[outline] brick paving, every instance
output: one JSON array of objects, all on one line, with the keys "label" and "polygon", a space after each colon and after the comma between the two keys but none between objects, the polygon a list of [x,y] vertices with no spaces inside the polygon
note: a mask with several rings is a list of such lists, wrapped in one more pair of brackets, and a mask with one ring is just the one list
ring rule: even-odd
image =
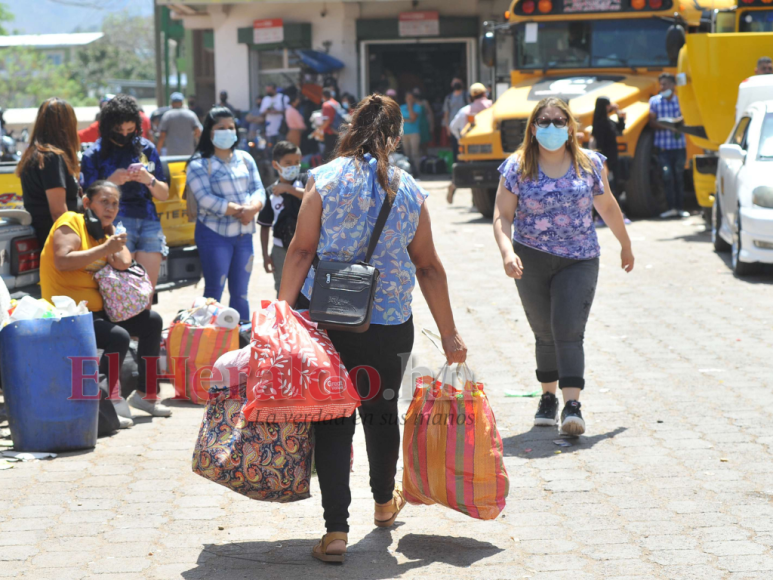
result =
[{"label": "brick paving", "polygon": [[[742,281],[731,275],[727,258],[714,254],[699,216],[680,222],[639,222],[630,226],[637,262],[633,275],[620,272],[615,241],[608,230],[599,230],[603,250],[600,284],[586,336],[588,386],[583,398],[588,433],[566,449],[555,446],[556,430],[531,426],[537,399],[506,398],[505,390],[530,391],[535,388],[532,338],[512,281],[504,277],[489,223],[467,207],[470,192],[460,190],[455,207],[444,205],[444,182],[429,182],[435,239],[448,270],[457,323],[470,349],[469,363],[486,385],[505,444],[511,489],[506,510],[495,522],[480,522],[444,508],[408,506],[393,530],[373,529],[362,432],[356,435],[349,557],[344,567],[328,567],[309,558],[310,547],[323,532],[318,487],[313,483],[313,499],[283,506],[250,501],[190,473],[190,457],[202,414],[201,407],[173,402],[174,416],[166,420],[139,416],[135,428],[99,440],[96,450],[62,455],[54,460],[20,464],[0,474],[0,576],[46,580],[111,579],[392,578],[438,577],[564,579],[748,579],[773,577],[773,455],[773,379],[773,274]],[[163,295],[159,309],[168,322],[202,287]],[[253,304],[273,296],[271,276],[264,273],[258,257],[251,289]],[[441,362],[439,354],[418,332],[413,364],[434,367]],[[418,294],[415,305],[416,328],[433,327],[426,305]]]}]

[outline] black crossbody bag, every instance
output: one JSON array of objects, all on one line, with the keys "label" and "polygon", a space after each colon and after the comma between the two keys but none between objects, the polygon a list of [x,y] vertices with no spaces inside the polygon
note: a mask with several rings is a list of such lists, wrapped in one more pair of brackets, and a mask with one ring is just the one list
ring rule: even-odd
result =
[{"label": "black crossbody bag", "polygon": [[[394,201],[387,194],[379,213],[369,243],[364,261],[351,263],[322,260],[317,256],[314,261],[315,275],[309,311],[311,320],[324,329],[362,333],[369,329],[375,293],[380,275],[380,271],[369,263],[375,250]],[[374,174],[374,198],[376,198],[376,186],[377,180]],[[395,176],[399,177],[400,170],[395,167]]]}]

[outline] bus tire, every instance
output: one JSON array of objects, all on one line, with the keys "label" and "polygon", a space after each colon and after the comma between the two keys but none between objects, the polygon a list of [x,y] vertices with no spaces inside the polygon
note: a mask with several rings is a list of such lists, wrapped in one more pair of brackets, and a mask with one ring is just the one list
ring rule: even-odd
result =
[{"label": "bus tire", "polygon": [[472,195],[473,203],[477,210],[486,218],[493,218],[496,194],[496,188],[472,188]]},{"label": "bus tire", "polygon": [[631,172],[626,189],[627,210],[631,217],[642,218],[649,218],[658,215],[667,209],[664,186],[662,179],[662,170],[658,162],[657,156],[654,145],[654,133],[650,128],[645,128],[639,138],[634,158],[631,164]]}]

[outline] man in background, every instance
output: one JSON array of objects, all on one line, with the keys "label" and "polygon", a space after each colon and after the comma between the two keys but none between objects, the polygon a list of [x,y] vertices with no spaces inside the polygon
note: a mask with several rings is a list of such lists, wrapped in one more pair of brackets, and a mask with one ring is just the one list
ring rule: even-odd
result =
[{"label": "man in background", "polygon": [[164,113],[159,124],[160,135],[158,140],[157,147],[161,155],[185,155],[189,156],[193,154],[196,143],[201,134],[202,126],[196,114],[191,110],[183,108],[184,95],[175,91],[170,98],[171,109]]},{"label": "man in background", "polygon": [[265,120],[265,132],[267,143],[267,147],[272,147],[277,143],[286,137],[282,134],[283,124],[285,114],[290,103],[287,95],[278,92],[276,85],[270,84],[265,87],[266,93],[261,102],[259,111]]},{"label": "man in background", "polygon": [[758,59],[757,64],[755,71],[755,75],[762,75],[773,74],[773,59],[768,56],[763,56]]},{"label": "man in background", "polygon": [[661,218],[684,217],[689,217],[689,213],[683,210],[684,190],[684,170],[686,162],[686,142],[684,136],[668,126],[660,123],[659,119],[667,119],[671,122],[678,123],[683,120],[678,98],[675,93],[676,82],[673,74],[664,72],[659,77],[660,93],[650,98],[650,116],[649,125],[655,130],[654,144],[658,151],[658,159],[663,171],[664,186],[669,209],[660,215]]},{"label": "man in background", "polygon": [[328,87],[322,90],[322,115],[324,120],[321,127],[324,137],[324,162],[326,163],[331,160],[337,144],[338,134],[338,127],[336,124],[336,118],[341,106],[332,96],[332,92]]},{"label": "man in background", "polygon": [[200,121],[203,119],[204,113],[203,109],[198,105],[195,96],[192,95],[188,97],[188,109],[192,111],[197,117]]}]

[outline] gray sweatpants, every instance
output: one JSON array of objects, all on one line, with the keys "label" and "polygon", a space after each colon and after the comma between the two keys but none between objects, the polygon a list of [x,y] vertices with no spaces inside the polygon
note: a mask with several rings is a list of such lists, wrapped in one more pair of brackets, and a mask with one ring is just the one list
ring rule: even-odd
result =
[{"label": "gray sweatpants", "polygon": [[559,388],[572,387],[584,389],[584,353],[583,344],[585,328],[596,290],[600,259],[578,260],[559,257],[514,242],[514,250],[522,261],[524,270],[522,279],[515,281],[524,310],[536,340],[537,380],[543,383],[559,381]]}]

